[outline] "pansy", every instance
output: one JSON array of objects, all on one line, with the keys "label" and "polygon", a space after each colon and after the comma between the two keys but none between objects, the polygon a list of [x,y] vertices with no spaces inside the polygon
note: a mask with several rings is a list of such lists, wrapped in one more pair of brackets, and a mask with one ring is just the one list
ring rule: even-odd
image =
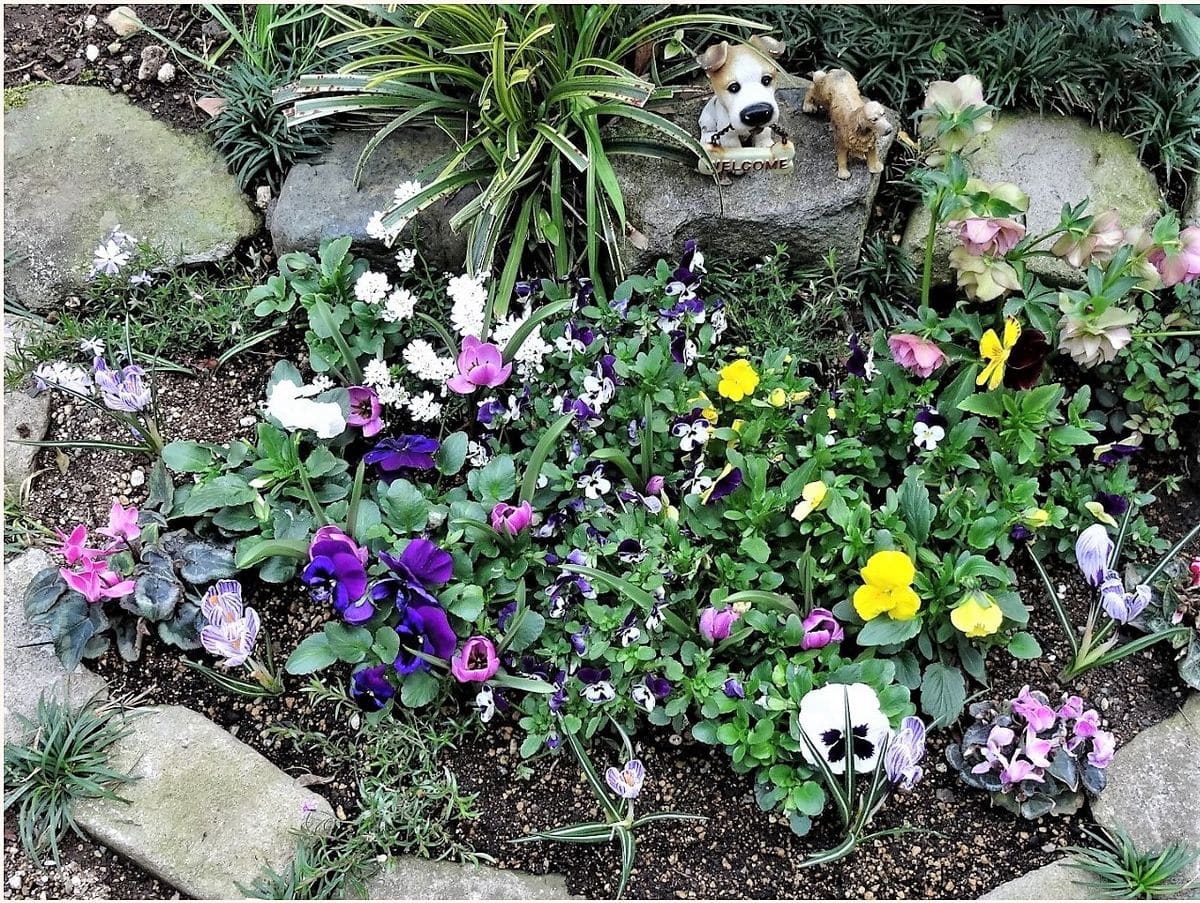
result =
[{"label": "pansy", "polygon": [[[816,764],[810,744],[826,762],[833,774],[845,773],[847,759],[852,756],[857,773],[871,771],[877,763],[881,746],[891,735],[890,725],[880,706],[878,695],[868,684],[831,684],[810,691],[801,698],[797,720],[799,729],[809,741],[800,747],[806,761]],[[845,733],[847,709],[851,731],[849,738]]]},{"label": "pansy", "polygon": [[801,648],[805,650],[820,649],[832,643],[841,642],[844,638],[843,629],[830,610],[822,608],[815,608],[802,620],[802,628],[804,632],[801,641]]},{"label": "pansy", "polygon": [[936,343],[913,334],[900,333],[888,337],[888,346],[896,363],[905,369],[927,379],[939,368],[945,364],[947,358]]},{"label": "pansy", "polygon": [[453,558],[429,539],[417,538],[409,541],[398,557],[387,552],[379,552],[379,560],[386,565],[392,575],[377,581],[372,590],[372,597],[379,603],[388,603],[400,610],[415,601],[438,607],[439,603],[432,591],[450,580],[453,572]]},{"label": "pansy", "polygon": [[488,723],[494,716],[496,709],[496,704],[495,695],[493,689],[485,684],[476,695],[473,703],[473,707],[477,713],[481,722]]},{"label": "pansy", "polygon": [[394,697],[396,691],[388,676],[392,669],[390,663],[385,662],[372,666],[361,668],[352,675],[349,693],[352,699],[365,711],[377,711],[383,708],[387,701]]},{"label": "pansy", "polygon": [[318,438],[329,439],[339,436],[346,428],[346,419],[340,405],[333,401],[325,402],[317,401],[312,397],[321,394],[320,386],[298,385],[294,380],[284,379],[274,384],[269,390],[265,413],[286,430],[311,430]]},{"label": "pansy", "polygon": [[457,645],[457,639],[449,624],[446,614],[439,606],[424,604],[410,604],[403,609],[400,622],[395,629],[399,637],[401,647],[393,666],[398,674],[406,675],[418,670],[428,670],[430,666],[428,661],[415,653],[420,652],[426,655],[448,660],[454,655]]},{"label": "pansy", "polygon": [[916,574],[914,563],[904,552],[896,550],[887,550],[874,553],[859,573],[865,583],[854,592],[853,601],[854,610],[866,622],[886,612],[892,620],[909,620],[915,616],[920,606],[920,598],[911,586]]},{"label": "pansy", "polygon": [[1109,443],[1098,445],[1093,448],[1093,454],[1096,461],[1104,465],[1111,465],[1130,457],[1140,451],[1143,438],[1141,433],[1135,432],[1128,437],[1118,442]]},{"label": "pansy", "polygon": [[798,522],[802,522],[815,511],[822,507],[828,495],[828,487],[824,482],[819,480],[806,483],[802,490],[801,499],[793,509],[790,516]]},{"label": "pansy", "polygon": [[727,365],[721,369],[718,385],[718,392],[721,396],[737,403],[753,393],[759,382],[759,376],[748,360],[738,359]]},{"label": "pansy", "polygon": [[584,685],[581,694],[589,703],[596,705],[608,702],[615,698],[616,692],[610,680],[611,676],[609,669],[599,669],[592,667],[583,667],[576,672],[576,676]]},{"label": "pansy", "polygon": [[914,716],[906,716],[902,721],[899,729],[893,735],[884,755],[885,771],[889,780],[898,791],[910,792],[923,775],[923,769],[919,764],[925,756],[926,727],[920,719]]},{"label": "pansy", "polygon": [[857,333],[851,333],[848,339],[850,353],[846,363],[847,372],[851,375],[868,380],[872,379],[879,371],[874,362],[874,349],[869,344],[864,347]]},{"label": "pansy", "polygon": [[702,610],[699,617],[699,631],[703,638],[710,643],[718,642],[729,637],[733,626],[740,617],[740,613],[732,608],[715,609],[712,605]]},{"label": "pansy", "polygon": [[634,703],[648,713],[652,712],[656,708],[657,701],[652,691],[643,682],[634,686],[630,692],[630,697]]},{"label": "pansy", "polygon": [[924,407],[916,416],[913,427],[913,444],[928,451],[934,451],[946,435],[945,429],[946,421],[934,408]]},{"label": "pansy", "polygon": [[592,499],[598,499],[610,491],[612,487],[611,483],[605,476],[603,465],[598,465],[589,473],[585,473],[579,476],[576,481],[576,486],[584,492],[585,497]]},{"label": "pansy", "polygon": [[745,699],[745,690],[743,684],[735,678],[730,677],[725,680],[723,686],[723,692],[728,698],[735,699]]},{"label": "pansy", "polygon": [[626,618],[621,628],[617,634],[618,643],[623,647],[627,647],[641,639],[641,631],[636,622],[636,612],[631,612]]},{"label": "pansy", "polygon": [[1030,389],[1040,380],[1043,368],[1051,350],[1046,335],[1040,330],[1030,328],[1021,330],[1019,335],[1009,353],[1002,380],[1005,386],[1012,389]]},{"label": "pansy", "polygon": [[970,591],[964,595],[957,606],[952,609],[950,617],[952,625],[966,636],[971,638],[990,636],[999,630],[1003,620],[1003,614],[994,597],[987,593],[979,591]]},{"label": "pansy", "polygon": [[331,601],[335,608],[349,624],[361,624],[373,617],[374,609],[365,594],[368,582],[366,573],[367,551],[336,526],[327,525],[318,529],[309,547],[309,562],[301,576],[302,582],[307,586],[314,601],[320,602]]},{"label": "pansy", "polygon": [[717,501],[729,495],[742,485],[743,475],[740,468],[727,463],[715,479],[700,494],[701,503],[706,505],[713,501]]},{"label": "pansy", "polygon": [[680,449],[685,452],[691,452],[700,448],[707,443],[710,437],[710,422],[701,415],[700,409],[696,408],[689,414],[677,419],[672,427],[671,434],[679,440]]},{"label": "pansy", "polygon": [[997,389],[1003,382],[1006,364],[1021,333],[1021,326],[1015,318],[1009,317],[1005,322],[1002,340],[993,329],[988,329],[981,338],[979,344],[980,357],[987,363],[976,380],[976,385],[987,385],[988,391]]},{"label": "pansy", "polygon": [[1114,550],[1114,544],[1104,524],[1094,524],[1081,532],[1076,542],[1075,549],[1077,564],[1087,580],[1094,586],[1099,586],[1103,581]]},{"label": "pansy", "polygon": [[612,791],[622,799],[631,800],[637,797],[642,788],[645,776],[645,770],[641,761],[637,759],[631,759],[620,770],[611,766],[607,769],[605,774],[606,782]]},{"label": "pansy", "polygon": [[458,682],[484,682],[495,675],[499,667],[495,646],[488,638],[480,636],[471,636],[451,658],[451,673]]},{"label": "pansy", "polygon": [[405,435],[382,440],[362,458],[369,465],[373,465],[386,474],[390,474],[402,470],[427,470],[433,468],[435,463],[434,456],[440,449],[440,444],[437,440],[421,435]]},{"label": "pansy", "polygon": [[695,342],[682,330],[675,330],[669,333],[671,358],[686,367],[690,367],[695,362],[698,350]]},{"label": "pansy", "polygon": [[360,428],[365,438],[370,438],[378,434],[383,426],[381,418],[382,406],[378,395],[371,387],[355,385],[348,387],[349,405],[349,412],[345,422],[350,426]]},{"label": "pansy", "polygon": [[618,560],[625,564],[637,564],[645,558],[645,552],[640,542],[631,537],[623,540],[617,545],[617,554]]}]

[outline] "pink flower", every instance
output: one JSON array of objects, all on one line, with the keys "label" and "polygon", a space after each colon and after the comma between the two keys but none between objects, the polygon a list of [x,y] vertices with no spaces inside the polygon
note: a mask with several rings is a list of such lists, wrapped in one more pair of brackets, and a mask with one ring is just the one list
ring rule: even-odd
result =
[{"label": "pink flower", "polygon": [[511,373],[512,364],[504,364],[500,349],[494,344],[482,342],[474,336],[468,335],[463,340],[462,349],[457,362],[459,373],[447,381],[447,387],[460,394],[471,394],[476,388],[483,387],[494,388],[504,383]]},{"label": "pink flower", "polygon": [[532,519],[532,508],[530,502],[524,501],[518,507],[502,502],[495,505],[491,513],[491,526],[494,531],[506,534],[510,537],[514,537],[529,527]]},{"label": "pink flower", "polygon": [[372,388],[364,386],[350,386],[348,390],[349,396],[349,414],[346,420],[348,426],[361,427],[363,436],[369,438],[378,434],[382,428],[383,424],[381,418],[381,403],[379,397]]},{"label": "pink flower", "polygon": [[122,580],[121,575],[109,568],[106,559],[86,557],[80,561],[80,569],[74,571],[67,568],[60,568],[60,575],[69,588],[83,595],[88,602],[93,604],[108,599],[114,599],[126,596],[133,592],[136,583],[130,579]]},{"label": "pink flower", "polygon": [[699,630],[704,639],[711,643],[726,639],[731,633],[733,624],[741,617],[740,613],[731,608],[727,608],[720,610],[710,606],[701,612],[699,622]]},{"label": "pink flower", "polygon": [[111,508],[107,527],[100,528],[96,531],[115,540],[135,541],[140,535],[140,528],[138,524],[138,510],[132,506],[127,509],[123,508],[118,501],[114,501]]},{"label": "pink flower", "polygon": [[73,566],[85,558],[91,558],[103,554],[102,550],[87,547],[87,527],[81,523],[75,527],[69,536],[60,531],[56,531],[62,544],[58,552],[65,558],[67,565]]},{"label": "pink flower", "polygon": [[1044,782],[1044,777],[1037,771],[1032,763],[1022,759],[1017,755],[1010,762],[1006,762],[1000,774],[1000,780],[1005,787],[1027,780],[1038,782]]},{"label": "pink flower", "polygon": [[977,255],[987,254],[995,256],[1003,256],[1013,249],[1024,236],[1027,230],[1024,225],[1010,218],[984,218],[972,217],[963,221],[959,228],[959,239],[970,253]]},{"label": "pink flower", "polygon": [[946,362],[946,356],[935,343],[912,334],[897,334],[888,338],[888,345],[896,364],[925,378],[929,377]]},{"label": "pink flower", "polygon": [[1038,733],[1050,729],[1057,721],[1057,714],[1047,703],[1043,695],[1031,693],[1030,687],[1026,684],[1012,703],[1012,708],[1014,712],[1022,717],[1033,730]]},{"label": "pink flower", "polygon": [[1179,248],[1169,253],[1164,249],[1159,248],[1151,252],[1148,259],[1158,272],[1164,287],[1169,287],[1182,283],[1188,283],[1200,276],[1200,226],[1192,226],[1182,230],[1179,234]]},{"label": "pink flower", "polygon": [[1055,745],[1053,740],[1039,738],[1031,728],[1027,728],[1024,739],[1024,752],[1034,766],[1041,768],[1049,768],[1049,756]]},{"label": "pink flower", "polygon": [[1097,769],[1106,769],[1113,760],[1115,752],[1115,738],[1112,733],[1105,731],[1097,731],[1092,738],[1092,748],[1087,757],[1088,763]]},{"label": "pink flower", "polygon": [[1074,695],[1070,695],[1064,702],[1058,711],[1058,715],[1063,718],[1072,720],[1077,719],[1082,716],[1084,703],[1081,697]]},{"label": "pink flower", "polygon": [[823,608],[815,608],[804,618],[802,625],[804,632],[801,641],[801,648],[805,650],[820,649],[834,642],[840,642],[844,637],[843,629],[834,617],[832,612]]},{"label": "pink flower", "polygon": [[1200,587],[1200,557],[1195,557],[1191,562],[1189,568],[1191,579],[1189,587],[1194,589]]},{"label": "pink flower", "polygon": [[456,680],[462,683],[486,681],[496,674],[499,664],[495,648],[491,640],[481,636],[471,636],[451,658],[451,671]]}]

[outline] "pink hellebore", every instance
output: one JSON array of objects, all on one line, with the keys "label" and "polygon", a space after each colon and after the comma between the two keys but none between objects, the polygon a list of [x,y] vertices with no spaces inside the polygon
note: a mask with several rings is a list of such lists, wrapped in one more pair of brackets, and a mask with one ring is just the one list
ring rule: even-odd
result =
[{"label": "pink hellebore", "polygon": [[135,582],[130,579],[122,580],[121,575],[109,568],[107,561],[102,558],[85,557],[81,562],[81,570],[73,571],[66,568],[60,568],[60,575],[69,588],[83,595],[89,603],[96,603],[108,599],[116,599],[129,595],[135,589]]},{"label": "pink hellebore", "polygon": [[699,622],[699,630],[704,639],[710,643],[720,641],[728,638],[732,630],[733,624],[741,617],[741,613],[731,608],[719,610],[710,606],[701,612]]},{"label": "pink hellebore", "polygon": [[528,528],[532,520],[532,508],[529,501],[525,501],[517,506],[501,502],[496,504],[491,513],[491,528],[498,533],[504,533],[510,537],[514,537]]},{"label": "pink hellebore", "polygon": [[888,338],[888,346],[896,363],[907,370],[925,378],[929,377],[946,362],[946,356],[935,343],[912,334],[896,334]]},{"label": "pink hellebore", "polygon": [[1157,249],[1149,255],[1149,261],[1159,273],[1164,287],[1169,287],[1182,283],[1188,283],[1200,277],[1200,226],[1192,226],[1182,230],[1179,234],[1179,248],[1168,254],[1164,249]]},{"label": "pink hellebore", "polygon": [[348,426],[361,427],[363,436],[369,438],[376,435],[381,431],[383,424],[381,418],[381,403],[377,394],[372,388],[364,386],[350,386],[348,390],[349,396],[349,413],[346,420]]},{"label": "pink hellebore", "polygon": [[1003,256],[1013,249],[1025,235],[1026,229],[1024,225],[1010,218],[986,218],[972,217],[963,221],[959,228],[959,239],[969,252],[976,255],[987,254],[995,256]]},{"label": "pink hellebore", "polygon": [[483,387],[494,388],[504,383],[511,373],[512,364],[504,364],[500,349],[494,344],[482,342],[476,337],[468,335],[463,340],[462,349],[457,362],[459,373],[447,381],[447,387],[460,394],[471,394],[476,388]]},{"label": "pink hellebore", "polygon": [[806,651],[825,647],[831,643],[838,642],[844,639],[844,633],[841,626],[834,617],[832,612],[823,608],[815,608],[804,618],[802,625],[804,632],[801,642],[801,648]]},{"label": "pink hellebore", "polygon": [[495,675],[500,665],[495,648],[491,640],[481,636],[471,636],[451,658],[451,671],[455,679],[461,683],[486,681]]},{"label": "pink hellebore", "polygon": [[111,508],[107,527],[98,528],[97,532],[115,540],[135,541],[140,535],[140,528],[138,524],[138,517],[139,513],[136,507],[131,506],[127,509],[123,508],[118,501],[114,501]]}]

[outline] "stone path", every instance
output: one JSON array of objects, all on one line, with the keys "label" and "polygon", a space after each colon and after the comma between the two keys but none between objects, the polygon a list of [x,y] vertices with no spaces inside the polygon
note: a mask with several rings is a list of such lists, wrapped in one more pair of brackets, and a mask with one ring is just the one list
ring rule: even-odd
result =
[{"label": "stone path", "polygon": [[564,877],[557,875],[540,876],[509,870],[502,870],[482,865],[431,861],[413,857],[397,857],[389,862],[382,872],[366,883],[370,899],[463,900],[508,900],[583,899],[568,894]]}]

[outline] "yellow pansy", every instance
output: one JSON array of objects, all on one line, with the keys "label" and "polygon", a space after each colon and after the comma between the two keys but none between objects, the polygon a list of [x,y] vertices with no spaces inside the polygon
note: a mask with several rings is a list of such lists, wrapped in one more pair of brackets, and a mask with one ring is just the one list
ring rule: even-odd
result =
[{"label": "yellow pansy", "polygon": [[1034,507],[1024,510],[1021,516],[1025,525],[1033,529],[1037,529],[1046,525],[1050,519],[1050,514],[1044,509]]},{"label": "yellow pansy", "polygon": [[966,595],[957,607],[951,611],[951,621],[953,626],[968,637],[982,637],[992,635],[998,631],[1003,620],[1003,614],[995,599],[989,593],[971,592]]},{"label": "yellow pansy", "polygon": [[823,504],[828,492],[828,486],[823,481],[813,481],[804,486],[802,492],[802,500],[795,506],[790,516],[798,522],[802,522],[814,511]]},{"label": "yellow pansy", "polygon": [[831,406],[827,410],[827,414],[828,418],[832,421],[837,418],[837,409]]},{"label": "yellow pansy", "polygon": [[701,406],[701,415],[711,425],[715,427],[718,421],[718,412],[705,392],[701,392],[690,400],[689,404]]},{"label": "yellow pansy", "polygon": [[992,328],[987,330],[980,339],[979,346],[980,356],[988,362],[976,380],[976,385],[987,384],[988,390],[994,390],[1000,386],[1003,380],[1006,365],[1013,347],[1021,333],[1021,327],[1016,319],[1010,317],[1005,320],[1003,342]]},{"label": "yellow pansy", "polygon": [[771,391],[768,397],[769,403],[774,407],[778,408],[784,406],[788,400],[787,392],[782,387],[777,387]]},{"label": "yellow pansy", "polygon": [[854,609],[864,621],[868,621],[886,612],[892,620],[909,620],[915,616],[920,606],[920,598],[911,586],[915,576],[915,565],[906,553],[894,550],[876,552],[859,572],[865,584],[854,591],[853,602]]},{"label": "yellow pansy", "polygon": [[718,385],[718,391],[721,396],[735,402],[740,401],[747,396],[752,395],[759,382],[759,376],[749,361],[743,358],[735,361],[722,368]]},{"label": "yellow pansy", "polygon": [[1100,522],[1113,527],[1119,527],[1118,523],[1114,517],[1106,511],[1101,503],[1097,501],[1085,502],[1085,508]]}]

